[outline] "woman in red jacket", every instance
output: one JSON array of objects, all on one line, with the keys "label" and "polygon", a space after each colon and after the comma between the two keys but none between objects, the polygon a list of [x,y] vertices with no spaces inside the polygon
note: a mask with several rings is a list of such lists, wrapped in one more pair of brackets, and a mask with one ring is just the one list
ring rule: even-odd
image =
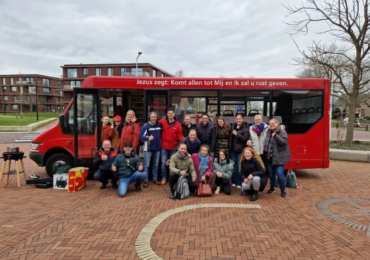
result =
[{"label": "woman in red jacket", "polygon": [[140,150],[139,147],[140,141],[139,143],[140,137],[140,125],[136,122],[137,120],[135,114],[133,110],[129,110],[126,115],[124,126],[123,126],[121,134],[121,138],[120,149],[123,149],[124,145],[126,142],[130,142],[133,144],[133,148],[136,150],[136,154],[139,155]]},{"label": "woman in red jacket", "polygon": [[[109,116],[103,116],[102,119],[101,136],[101,143],[103,143],[103,141],[107,140],[111,141],[113,139],[109,136],[109,132],[111,128],[111,124],[112,125],[109,120]],[[95,129],[95,140],[97,140],[97,126]],[[97,146],[101,146],[100,144]]]}]

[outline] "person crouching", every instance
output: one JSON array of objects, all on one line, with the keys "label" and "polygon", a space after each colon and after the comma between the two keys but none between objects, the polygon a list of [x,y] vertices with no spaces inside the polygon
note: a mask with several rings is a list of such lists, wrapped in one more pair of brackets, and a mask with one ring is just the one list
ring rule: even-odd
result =
[{"label": "person crouching", "polygon": [[169,178],[170,192],[170,199],[174,199],[175,186],[180,176],[186,176],[188,181],[189,189],[190,193],[194,193],[197,189],[198,185],[196,182],[196,174],[192,160],[187,152],[187,146],[183,143],[179,145],[178,150],[175,154],[171,156],[170,163],[170,174]]},{"label": "person crouching", "polygon": [[136,182],[135,187],[137,191],[141,191],[141,184],[144,180],[147,174],[144,169],[139,157],[137,156],[135,150],[131,147],[133,146],[131,142],[126,142],[124,145],[123,151],[117,156],[112,165],[112,172],[118,172],[119,183],[118,190],[118,196],[121,197],[125,196],[128,190],[129,185],[134,182]]}]

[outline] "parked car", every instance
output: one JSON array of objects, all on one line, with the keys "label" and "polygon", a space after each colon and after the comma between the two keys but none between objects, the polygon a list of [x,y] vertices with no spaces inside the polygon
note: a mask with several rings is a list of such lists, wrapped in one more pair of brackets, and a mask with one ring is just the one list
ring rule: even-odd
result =
[{"label": "parked car", "polygon": [[[361,127],[361,125],[359,119],[354,119],[354,127]],[[347,117],[343,119],[343,125],[346,126],[348,125],[348,122],[349,118]]]}]

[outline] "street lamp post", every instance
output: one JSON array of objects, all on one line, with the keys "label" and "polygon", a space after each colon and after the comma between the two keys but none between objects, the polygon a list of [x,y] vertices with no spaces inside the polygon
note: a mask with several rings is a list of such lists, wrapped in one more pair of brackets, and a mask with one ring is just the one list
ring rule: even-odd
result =
[{"label": "street lamp post", "polygon": [[138,52],[138,55],[136,61],[136,78],[138,75],[138,60],[139,56],[143,53],[142,52]]}]

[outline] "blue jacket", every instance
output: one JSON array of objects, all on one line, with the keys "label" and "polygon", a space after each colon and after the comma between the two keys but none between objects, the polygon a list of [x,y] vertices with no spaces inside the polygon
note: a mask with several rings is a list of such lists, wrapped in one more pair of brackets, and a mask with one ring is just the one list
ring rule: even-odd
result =
[{"label": "blue jacket", "polygon": [[[145,124],[142,127],[140,136],[140,140],[145,142],[144,143],[144,150],[142,151],[160,151],[161,149],[161,141],[162,125],[157,122],[154,126],[150,121]],[[148,140],[149,135],[150,136],[153,135],[154,139],[151,141]]]}]

